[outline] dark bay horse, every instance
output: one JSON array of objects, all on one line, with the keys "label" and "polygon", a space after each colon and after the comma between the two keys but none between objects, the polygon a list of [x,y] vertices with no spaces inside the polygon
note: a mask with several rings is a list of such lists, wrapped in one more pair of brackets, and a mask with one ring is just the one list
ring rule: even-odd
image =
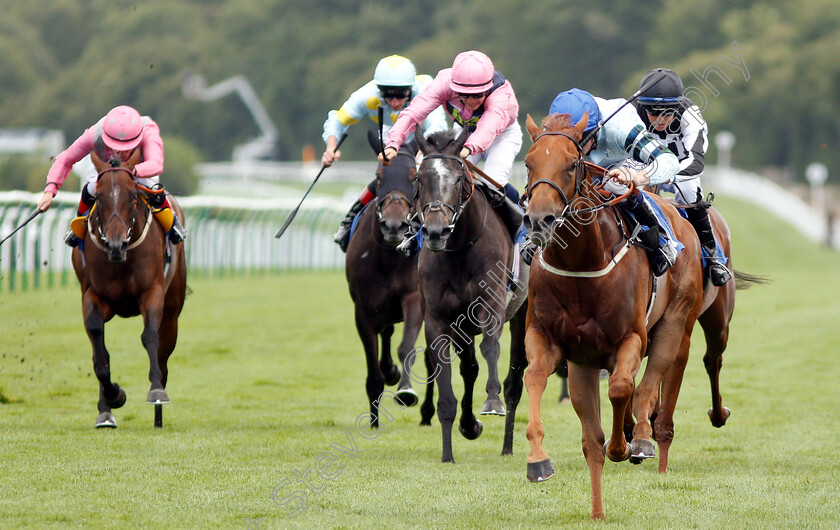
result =
[{"label": "dark bay horse", "polygon": [[[475,353],[474,336],[482,335],[481,352],[488,365],[487,398],[481,409],[481,414],[506,415],[503,454],[512,454],[513,421],[522,389],[521,379],[524,368],[524,319],[527,291],[527,267],[523,265],[521,278],[514,278],[516,292],[507,289],[514,256],[514,247],[508,230],[483,193],[477,190],[472,176],[459,155],[469,132],[465,129],[456,139],[453,131],[432,134],[427,141],[419,131],[414,136],[424,155],[418,174],[419,188],[418,215],[422,223],[423,244],[418,263],[421,290],[425,304],[425,342],[431,349],[432,365],[439,392],[438,415],[442,429],[442,462],[453,462],[451,433],[457,410],[457,401],[451,383],[451,345],[460,359],[460,370],[464,383],[459,429],[467,439],[476,439],[484,428],[472,412],[472,395],[479,368]],[[498,374],[499,342],[504,322],[511,320],[511,370],[505,383],[505,405],[500,400],[501,385]]]},{"label": "dark bay horse", "polygon": [[[102,162],[94,152],[90,156],[99,175],[95,195],[96,201],[87,223],[87,231],[82,247],[73,250],[72,262],[81,286],[84,325],[92,345],[94,370],[100,386],[99,413],[95,426],[116,428],[116,422],[110,409],[122,407],[126,400],[125,391],[111,379],[110,357],[104,341],[105,324],[115,316],[128,317],[142,315],[144,324],[141,340],[149,356],[151,386],[146,403],[155,404],[155,427],[162,427],[162,404],[170,403],[165,388],[167,380],[167,361],[175,347],[178,329],[178,317],[183,306],[186,290],[186,264],[183,244],[173,246],[169,263],[166,267],[166,236],[160,224],[154,221],[152,212],[133,178],[133,169],[141,157],[138,149],[129,161],[121,164]],[[170,195],[171,207],[183,222],[183,212]]]},{"label": "dark bay horse", "polygon": [[[533,241],[543,247],[531,269],[526,338],[528,366],[524,381],[531,401],[527,433],[531,448],[528,458],[528,479],[535,482],[551,478],[554,469],[542,444],[545,431],[540,418],[540,401],[548,379],[563,359],[568,359],[569,385],[572,404],[581,421],[583,451],[590,471],[592,519],[604,519],[601,490],[602,470],[606,455],[610,460],[639,462],[656,455],[651,438],[655,435],[660,451],[660,472],[665,472],[669,447],[673,437],[673,415],[689,351],[692,328],[703,307],[703,287],[699,242],[691,225],[660,197],[654,197],[685,248],[668,272],[654,282],[644,250],[633,245],[619,215],[599,191],[582,159],[580,142],[588,115],[575,125],[568,115],[551,115],[538,127],[529,115],[525,124],[533,142],[526,157],[529,202],[525,222]],[[607,443],[600,422],[599,374],[602,368],[609,370],[609,397],[613,410],[611,435]],[[641,381],[636,387],[635,377],[645,356],[648,362]]]},{"label": "dark bay horse", "polygon": [[[416,193],[414,187],[416,143],[404,145],[390,165],[377,167],[376,199],[361,213],[347,250],[345,270],[351,297],[355,306],[355,320],[358,333],[364,347],[367,367],[366,389],[369,400],[373,426],[379,426],[379,408],[385,384],[393,385],[399,383],[397,392],[391,396],[404,406],[417,405],[418,396],[411,386],[411,368],[415,355],[414,346],[423,322],[423,314],[417,274],[417,256],[407,257],[395,249],[408,228]],[[394,325],[404,321],[403,337],[398,349],[398,357],[403,366],[402,373],[391,357],[391,338],[394,332]],[[429,384],[421,413],[421,424],[429,425],[435,408],[432,402],[433,385]],[[381,151],[375,132],[369,139],[375,152]],[[425,361],[428,369],[428,355],[422,354]],[[381,338],[381,353],[378,347],[377,339]]]}]

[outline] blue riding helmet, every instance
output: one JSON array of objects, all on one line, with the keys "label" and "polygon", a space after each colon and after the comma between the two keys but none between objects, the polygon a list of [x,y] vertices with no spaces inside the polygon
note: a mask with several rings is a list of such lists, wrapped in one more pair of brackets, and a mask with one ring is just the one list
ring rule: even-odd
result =
[{"label": "blue riding helmet", "polygon": [[597,127],[601,119],[601,113],[595,100],[591,94],[583,90],[574,88],[557,94],[550,107],[549,114],[570,114],[574,123],[579,122],[587,111],[589,112],[588,120],[586,128],[584,132],[588,132]]}]

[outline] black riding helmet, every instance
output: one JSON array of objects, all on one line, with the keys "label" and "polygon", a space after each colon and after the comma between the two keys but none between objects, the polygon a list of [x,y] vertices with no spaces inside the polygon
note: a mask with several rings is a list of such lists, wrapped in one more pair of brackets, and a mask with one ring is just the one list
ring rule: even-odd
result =
[{"label": "black riding helmet", "polygon": [[683,93],[684,89],[683,84],[678,74],[669,69],[663,68],[657,68],[649,71],[644,75],[639,86],[643,86],[664,74],[666,76],[640,94],[638,101],[641,106],[651,110],[661,109],[672,109],[682,104],[684,98]]}]

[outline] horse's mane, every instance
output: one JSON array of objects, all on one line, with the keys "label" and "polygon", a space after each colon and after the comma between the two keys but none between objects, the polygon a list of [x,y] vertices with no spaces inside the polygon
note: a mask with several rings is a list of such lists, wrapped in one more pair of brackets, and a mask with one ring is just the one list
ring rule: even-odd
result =
[{"label": "horse's mane", "polygon": [[561,114],[555,113],[544,118],[542,122],[542,128],[546,131],[555,131],[553,132],[561,131],[565,129],[573,128],[575,124],[572,120],[571,114]]},{"label": "horse's mane", "polygon": [[456,132],[451,129],[444,130],[432,133],[426,140],[434,147],[436,151],[441,152],[448,146],[454,142],[456,138]]}]

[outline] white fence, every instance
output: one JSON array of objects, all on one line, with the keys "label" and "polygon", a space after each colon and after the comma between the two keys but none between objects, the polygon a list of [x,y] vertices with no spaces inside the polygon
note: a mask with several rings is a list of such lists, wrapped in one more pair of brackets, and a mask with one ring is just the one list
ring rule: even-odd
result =
[{"label": "white fence", "polygon": [[[241,274],[274,270],[303,269],[335,269],[343,266],[344,256],[333,242],[331,236],[346,211],[346,204],[334,199],[311,197],[303,204],[294,221],[280,240],[273,236],[299,201],[298,196],[288,199],[229,199],[198,197],[185,197],[178,200],[184,209],[188,234],[186,244],[188,266],[193,274],[214,275]],[[71,249],[62,243],[78,204],[78,194],[60,192],[51,209],[36,218],[0,247],[0,291],[67,285],[75,281],[70,258]],[[0,237],[5,237],[31,214],[40,195],[22,192],[1,192],[0,197]]]},{"label": "white fence", "polygon": [[[335,269],[343,266],[344,256],[333,242],[331,237],[349,204],[337,199],[309,196],[289,229],[279,241],[273,236],[298,202],[304,192],[295,190],[278,193],[271,178],[262,182],[264,192],[273,196],[288,195],[288,199],[238,199],[210,197],[185,197],[178,200],[184,208],[189,237],[186,241],[188,265],[193,274],[218,276],[293,269]],[[0,291],[65,285],[76,282],[70,261],[70,249],[62,242],[78,203],[78,193],[62,192],[57,197],[53,208],[38,217],[0,248]],[[824,215],[781,187],[756,175],[736,170],[709,167],[704,178],[704,189],[755,203],[793,226],[809,239],[840,248],[840,221],[829,227]],[[21,192],[0,192],[0,237],[7,235],[33,212],[39,195]],[[366,183],[374,166],[367,164],[358,168],[358,178],[345,174],[347,179]],[[511,180],[520,190],[524,184],[524,167],[517,163]],[[305,181],[312,181],[313,167],[304,165],[306,176]],[[258,180],[242,173],[252,190]]]}]

